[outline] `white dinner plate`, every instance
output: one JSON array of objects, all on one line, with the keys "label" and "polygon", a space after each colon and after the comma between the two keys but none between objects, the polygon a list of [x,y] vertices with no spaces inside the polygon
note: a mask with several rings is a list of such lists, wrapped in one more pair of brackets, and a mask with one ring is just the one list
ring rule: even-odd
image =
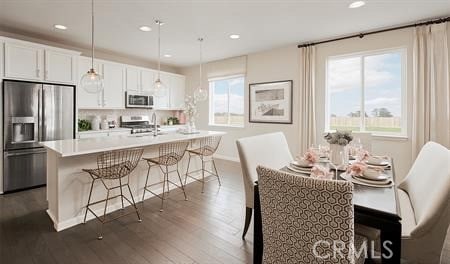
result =
[{"label": "white dinner plate", "polygon": [[313,167],[313,165],[307,164],[309,165],[304,165],[299,163],[298,161],[294,160],[295,161],[291,161],[290,165],[293,167],[302,168],[309,168],[309,169]]},{"label": "white dinner plate", "polygon": [[289,165],[288,164],[287,169],[297,173],[305,174],[310,175],[311,173],[311,169],[305,168],[301,169],[303,168],[299,168]]},{"label": "white dinner plate", "polygon": [[357,179],[353,178],[350,174],[345,173],[341,173],[340,176],[343,179],[352,182],[352,183],[366,186],[378,188],[385,188],[394,186],[394,184],[392,180],[387,184],[382,184],[382,185],[374,183],[373,181],[367,180]]}]

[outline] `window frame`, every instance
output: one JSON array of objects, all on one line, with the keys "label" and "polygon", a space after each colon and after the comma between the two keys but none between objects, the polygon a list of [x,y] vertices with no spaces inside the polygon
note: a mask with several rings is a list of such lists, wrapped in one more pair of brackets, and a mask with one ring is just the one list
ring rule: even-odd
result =
[{"label": "window frame", "polygon": [[[209,113],[208,124],[209,126],[222,127],[240,128],[244,128],[245,124],[245,78],[246,78],[245,74],[237,74],[233,75],[229,75],[220,77],[209,78],[208,80],[209,92],[209,104],[208,115]],[[243,91],[244,93],[243,104],[244,111],[243,115],[244,117],[242,125],[234,125],[230,124],[230,87],[228,87],[228,112],[227,110],[228,118],[228,124],[216,124],[214,118],[214,109],[213,105],[214,99],[214,85],[211,85],[216,81],[236,79],[239,78],[243,78],[244,80]]]},{"label": "window frame", "polygon": [[[407,120],[408,122],[407,101],[407,70],[408,66],[407,61],[407,46],[402,46],[400,47],[390,48],[367,51],[337,55],[327,57],[325,65],[325,120],[325,132],[332,132],[336,130],[330,128],[330,107],[331,95],[329,87],[329,66],[330,60],[354,58],[355,57],[360,57],[360,66],[361,88],[360,92],[361,96],[360,109],[361,112],[359,130],[354,132],[371,132],[373,136],[378,137],[408,138],[408,127]],[[387,54],[390,53],[400,53],[401,55],[401,106],[401,132],[393,132],[371,131],[366,130],[365,119],[366,121],[365,112],[365,87],[364,83],[365,77],[364,58],[370,56]]]}]

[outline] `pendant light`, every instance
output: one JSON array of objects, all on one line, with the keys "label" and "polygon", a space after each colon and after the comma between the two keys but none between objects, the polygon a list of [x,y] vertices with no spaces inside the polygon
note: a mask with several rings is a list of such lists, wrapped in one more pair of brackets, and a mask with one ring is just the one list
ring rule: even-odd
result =
[{"label": "pendant light", "polygon": [[200,49],[200,53],[199,72],[199,85],[197,88],[194,92],[194,97],[196,100],[197,101],[204,101],[207,99],[208,95],[207,91],[203,88],[202,83],[203,82],[202,77],[202,46],[203,38],[198,38]]},{"label": "pendant light", "polygon": [[163,23],[161,20],[155,20],[155,22],[158,26],[158,74],[157,78],[154,83],[154,92],[155,96],[164,96],[166,92],[167,87],[165,85],[161,80],[160,78],[161,66],[161,32],[160,28]]},{"label": "pendant light", "polygon": [[103,89],[103,80],[102,76],[95,71],[94,66],[94,0],[91,0],[91,68],[87,73],[82,76],[80,83],[81,86],[86,92],[94,94],[100,93]]}]

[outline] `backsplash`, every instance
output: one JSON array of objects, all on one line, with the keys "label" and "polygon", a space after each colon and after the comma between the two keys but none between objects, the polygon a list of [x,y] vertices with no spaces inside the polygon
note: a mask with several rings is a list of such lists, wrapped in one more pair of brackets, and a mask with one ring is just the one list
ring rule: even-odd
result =
[{"label": "backsplash", "polygon": [[147,115],[151,117],[152,113],[156,111],[157,119],[158,124],[164,125],[167,120],[167,118],[172,116],[176,116],[182,111],[160,111],[156,110],[144,109],[89,109],[80,109],[78,112],[78,119],[85,119],[91,121],[94,116],[98,116],[102,120],[106,118],[110,121],[111,120],[115,120],[117,126],[120,126],[120,116],[125,115]]}]

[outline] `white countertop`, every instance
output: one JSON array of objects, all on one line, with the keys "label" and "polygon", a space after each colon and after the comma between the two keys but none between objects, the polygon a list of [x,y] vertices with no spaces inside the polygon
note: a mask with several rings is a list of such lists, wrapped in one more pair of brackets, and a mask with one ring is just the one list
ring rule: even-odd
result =
[{"label": "white countertop", "polygon": [[79,131],[77,132],[81,134],[98,133],[117,132],[121,132],[130,131],[131,133],[131,128],[127,128],[117,127],[118,128],[113,128],[101,130],[91,130],[83,131]]},{"label": "white countertop", "polygon": [[39,142],[42,146],[57,153],[62,157],[66,157],[82,155],[114,150],[148,146],[185,140],[189,140],[207,137],[210,136],[222,135],[226,134],[225,132],[213,131],[207,131],[199,130],[200,133],[187,135],[174,132],[154,137],[150,135],[140,136],[132,135],[128,135],[113,137],[89,138],[81,139],[74,139],[51,141]]}]

